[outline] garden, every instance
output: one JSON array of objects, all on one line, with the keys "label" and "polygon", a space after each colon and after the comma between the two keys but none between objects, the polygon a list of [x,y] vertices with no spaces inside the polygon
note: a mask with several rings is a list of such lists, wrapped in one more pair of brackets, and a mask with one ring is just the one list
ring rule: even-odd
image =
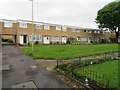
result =
[{"label": "garden", "polygon": [[117,59],[105,58],[107,59],[95,60],[88,60],[76,62],[71,62],[67,64],[63,64],[57,65],[55,69],[58,70],[63,71],[63,72],[66,76],[71,77],[85,84],[86,84],[86,79],[88,80],[87,84],[91,87],[95,89],[96,87],[99,88],[114,88],[114,89],[118,87],[118,81],[119,83],[118,74],[118,61]]}]

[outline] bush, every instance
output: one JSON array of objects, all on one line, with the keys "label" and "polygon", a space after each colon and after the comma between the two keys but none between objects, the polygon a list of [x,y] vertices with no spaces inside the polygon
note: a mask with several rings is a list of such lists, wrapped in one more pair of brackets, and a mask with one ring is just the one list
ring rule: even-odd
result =
[{"label": "bush", "polygon": [[10,40],[8,39],[4,39],[3,37],[2,42],[8,42]]},{"label": "bush", "polygon": [[71,44],[69,40],[67,40],[67,44]]},{"label": "bush", "polygon": [[13,40],[9,39],[8,41],[9,43],[13,43]]},{"label": "bush", "polygon": [[55,66],[58,68],[62,70],[66,71],[66,66],[67,68],[68,64],[62,64],[60,65],[57,66],[59,67]]},{"label": "bush", "polygon": [[37,41],[34,43],[38,45],[40,43]]}]

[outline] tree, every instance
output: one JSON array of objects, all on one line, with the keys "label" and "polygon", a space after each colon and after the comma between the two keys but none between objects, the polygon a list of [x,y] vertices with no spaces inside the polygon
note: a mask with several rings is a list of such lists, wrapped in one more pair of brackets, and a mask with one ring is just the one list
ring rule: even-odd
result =
[{"label": "tree", "polygon": [[97,23],[99,28],[102,29],[109,29],[110,31],[114,31],[116,35],[116,42],[118,42],[118,40],[120,29],[120,1],[118,0],[114,1],[116,2],[112,2],[107,5],[106,5],[101,9],[98,11],[96,19],[96,23]]}]

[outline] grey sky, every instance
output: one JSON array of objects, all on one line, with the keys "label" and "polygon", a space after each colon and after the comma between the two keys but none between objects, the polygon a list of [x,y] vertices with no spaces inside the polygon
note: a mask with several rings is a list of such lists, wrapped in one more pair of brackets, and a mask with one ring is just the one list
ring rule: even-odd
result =
[{"label": "grey sky", "polygon": [[[58,24],[66,25],[70,25],[83,27],[90,28],[97,28],[97,24],[94,22],[97,14],[97,11],[103,7],[105,5],[114,0],[34,0],[34,21],[38,21],[42,22]],[[31,20],[31,7],[32,9],[31,2],[28,0],[0,0],[0,19],[7,19],[14,20],[18,19],[27,20]]]}]

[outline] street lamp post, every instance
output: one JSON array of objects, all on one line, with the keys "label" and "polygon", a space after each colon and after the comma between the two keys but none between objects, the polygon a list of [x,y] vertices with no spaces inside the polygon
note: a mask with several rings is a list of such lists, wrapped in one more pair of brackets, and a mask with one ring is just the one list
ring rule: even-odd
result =
[{"label": "street lamp post", "polygon": [[29,0],[32,1],[32,53],[34,50],[34,39],[33,41],[34,34],[33,21],[33,0]]}]

